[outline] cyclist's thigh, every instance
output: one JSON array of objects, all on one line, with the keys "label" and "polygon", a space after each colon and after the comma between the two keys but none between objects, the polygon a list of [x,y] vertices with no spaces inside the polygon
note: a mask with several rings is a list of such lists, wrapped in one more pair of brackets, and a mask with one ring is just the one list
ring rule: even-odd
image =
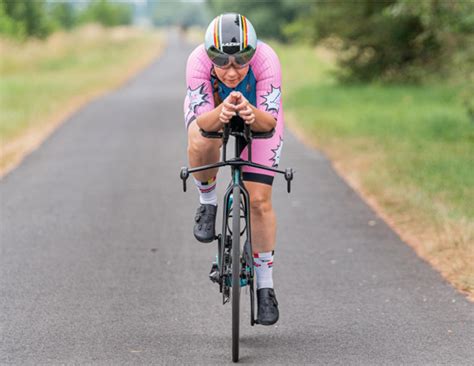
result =
[{"label": "cyclist's thigh", "polygon": [[200,132],[200,129],[195,120],[188,126],[188,146],[194,146],[199,148],[218,149],[222,144],[222,139],[213,139],[204,137]]},{"label": "cyclist's thigh", "polygon": [[[252,162],[263,165],[268,167],[277,168],[279,163],[281,153],[283,145],[283,131],[284,129],[282,117],[280,115],[278,120],[274,135],[268,139],[254,139],[252,143]],[[249,167],[243,167],[244,176],[244,180],[251,180],[264,183],[271,185],[274,177],[276,173],[260,169]],[[241,155],[242,159],[248,159],[248,146],[243,151]]]}]

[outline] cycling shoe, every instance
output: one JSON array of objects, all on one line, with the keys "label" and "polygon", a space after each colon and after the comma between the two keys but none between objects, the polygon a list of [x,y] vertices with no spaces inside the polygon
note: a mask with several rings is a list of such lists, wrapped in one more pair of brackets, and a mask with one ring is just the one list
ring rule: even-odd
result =
[{"label": "cycling shoe", "polygon": [[208,243],[212,242],[215,238],[215,224],[216,218],[217,206],[210,204],[202,204],[197,210],[195,218],[194,235],[197,240],[201,242]]},{"label": "cycling shoe", "polygon": [[263,325],[273,325],[278,321],[279,317],[278,303],[275,294],[274,289],[270,288],[263,288],[257,290],[258,314],[257,319],[257,323]]}]

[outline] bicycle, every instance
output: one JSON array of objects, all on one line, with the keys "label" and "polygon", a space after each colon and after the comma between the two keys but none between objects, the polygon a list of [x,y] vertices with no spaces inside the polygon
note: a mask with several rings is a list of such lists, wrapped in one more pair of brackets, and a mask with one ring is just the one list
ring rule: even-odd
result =
[{"label": "bicycle", "polygon": [[[207,132],[201,129],[201,134],[208,138],[219,138],[223,140],[222,151],[222,162],[190,169],[186,167],[181,168],[180,176],[183,182],[183,191],[186,192],[186,181],[191,173],[227,166],[231,167],[231,180],[224,196],[222,232],[213,238],[218,241],[218,248],[216,262],[213,262],[209,276],[211,281],[218,284],[220,292],[223,296],[223,305],[232,300],[232,362],[238,362],[239,356],[240,308],[240,287],[249,286],[250,292],[250,321],[251,327],[258,323],[255,317],[255,300],[253,254],[251,239],[250,212],[250,197],[242,179],[242,166],[248,166],[283,174],[287,182],[287,192],[291,193],[291,184],[294,172],[290,167],[284,171],[264,166],[252,162],[252,139],[273,137],[274,129],[268,132],[253,132],[248,124],[238,117],[233,117],[229,123],[225,124],[222,132]],[[235,157],[227,160],[226,155],[227,142],[230,136],[235,136]],[[247,144],[248,146],[248,161],[240,158],[240,153]],[[241,250],[241,238],[246,234],[246,240]],[[241,229],[241,219],[244,224]]]}]

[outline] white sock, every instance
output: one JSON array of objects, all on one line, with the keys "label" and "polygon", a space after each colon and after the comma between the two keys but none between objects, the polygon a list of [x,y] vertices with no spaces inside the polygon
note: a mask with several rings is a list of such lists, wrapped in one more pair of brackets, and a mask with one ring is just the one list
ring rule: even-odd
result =
[{"label": "white sock", "polygon": [[266,252],[254,253],[254,266],[257,278],[257,289],[264,288],[273,288],[272,268],[273,266],[273,257],[274,251]]},{"label": "white sock", "polygon": [[216,177],[211,178],[210,180],[206,182],[202,182],[198,180],[193,177],[194,180],[199,192],[200,198],[200,203],[203,204],[208,204],[217,205],[216,181]]}]

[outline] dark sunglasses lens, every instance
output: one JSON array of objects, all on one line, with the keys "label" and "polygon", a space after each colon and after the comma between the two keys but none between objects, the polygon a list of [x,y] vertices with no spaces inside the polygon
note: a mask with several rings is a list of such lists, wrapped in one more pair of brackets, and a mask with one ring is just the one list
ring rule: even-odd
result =
[{"label": "dark sunglasses lens", "polygon": [[235,57],[235,62],[239,65],[243,66],[249,63],[255,53],[255,49],[251,46],[247,46],[245,49],[234,55]]},{"label": "dark sunglasses lens", "polygon": [[222,67],[228,65],[230,61],[228,55],[224,54],[218,50],[214,47],[212,47],[208,49],[207,53],[212,62],[216,65],[220,67]]},{"label": "dark sunglasses lens", "polygon": [[230,62],[229,56],[225,55],[220,55],[211,61],[217,66],[222,67],[227,66]]}]

